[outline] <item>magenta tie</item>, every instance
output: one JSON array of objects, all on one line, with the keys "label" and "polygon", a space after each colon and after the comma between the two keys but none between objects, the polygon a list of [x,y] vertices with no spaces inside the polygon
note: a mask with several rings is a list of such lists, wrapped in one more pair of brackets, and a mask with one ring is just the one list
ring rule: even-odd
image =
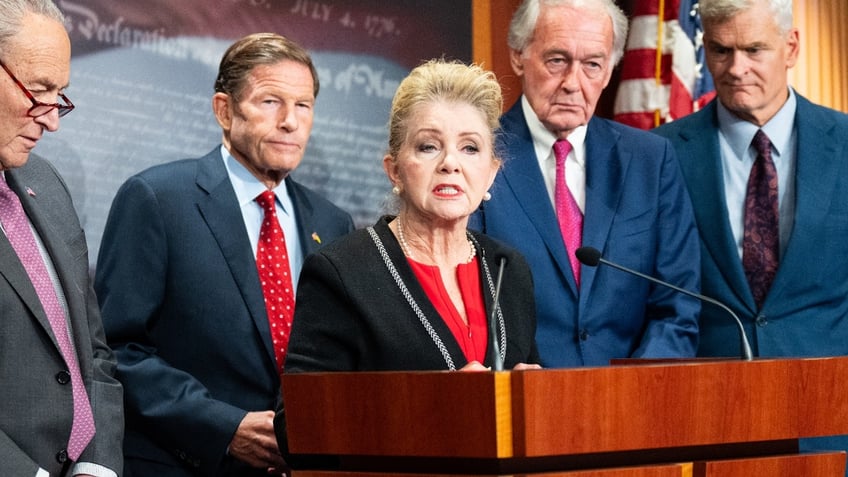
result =
[{"label": "magenta tie", "polygon": [[273,191],[267,190],[255,198],[264,211],[257,250],[256,261],[265,302],[276,360],[278,373],[282,373],[294,312],[294,292],[284,234],[276,214],[276,197]]},{"label": "magenta tie", "polygon": [[28,220],[18,197],[9,187],[4,176],[0,174],[0,217],[6,236],[17,254],[31,281],[46,314],[62,355],[67,365],[71,379],[74,407],[73,422],[67,450],[71,460],[76,461],[95,434],[95,426],[91,407],[79,368],[76,353],[71,344],[65,314],[54,289],[54,285],[43,260]]},{"label": "magenta tie", "polygon": [[565,177],[565,165],[566,159],[572,147],[568,140],[556,140],[554,150],[556,161],[555,202],[556,212],[562,236],[575,280],[578,288],[580,284],[580,264],[575,255],[576,250],[581,247],[582,241],[583,216],[573,196],[568,188]]},{"label": "magenta tie", "polygon": [[743,248],[742,264],[756,304],[760,308],[769,290],[777,271],[779,258],[778,195],[778,179],[774,163],[771,156],[770,140],[762,130],[758,130],[752,142],[757,155],[748,180],[745,204]]}]

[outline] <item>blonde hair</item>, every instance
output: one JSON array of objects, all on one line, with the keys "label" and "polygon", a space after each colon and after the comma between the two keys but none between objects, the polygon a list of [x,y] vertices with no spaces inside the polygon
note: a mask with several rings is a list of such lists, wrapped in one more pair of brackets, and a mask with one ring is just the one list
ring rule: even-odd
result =
[{"label": "blonde hair", "polygon": [[494,133],[498,126],[503,103],[501,89],[494,74],[476,65],[467,65],[457,61],[449,61],[442,59],[432,59],[413,69],[410,73],[400,84],[393,98],[389,122],[389,155],[396,157],[407,136],[410,118],[419,105],[440,101],[468,103],[482,113],[492,133],[492,139],[494,144]]}]

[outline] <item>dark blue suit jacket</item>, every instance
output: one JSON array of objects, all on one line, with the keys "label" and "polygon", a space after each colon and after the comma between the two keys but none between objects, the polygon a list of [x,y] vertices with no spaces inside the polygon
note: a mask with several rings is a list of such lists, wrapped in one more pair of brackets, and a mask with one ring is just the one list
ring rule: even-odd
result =
[{"label": "dark blue suit jacket", "polygon": [[[715,101],[698,112],[663,126],[655,131],[671,140],[677,150],[694,206],[701,238],[703,293],[719,300],[731,307],[743,321],[755,355],[768,357],[848,355],[848,248],[844,245],[848,232],[848,115],[813,104],[797,94],[796,118],[797,144],[795,224],[775,279],[761,310],[757,310],[747,283],[728,220],[717,131],[718,125]],[[738,356],[736,325],[721,310],[705,306],[701,316],[701,337],[698,354],[708,356]]]},{"label": "dark blue suit jacket", "polygon": [[[550,367],[565,367],[608,364],[610,359],[633,357],[693,357],[697,343],[697,316],[700,306],[696,300],[609,267],[593,268],[582,266],[580,293],[576,289],[555,213],[547,192],[534,150],[520,100],[501,119],[502,130],[498,138],[504,164],[491,189],[492,197],[472,218],[472,226],[515,247],[527,258],[533,273],[537,311],[537,342],[543,365]],[[691,206],[673,149],[667,141],[629,127],[595,117],[589,122],[586,140],[586,205],[582,245],[598,248],[606,259],[693,291],[699,288],[699,257],[697,237]]]},{"label": "dark blue suit jacket", "polygon": [[[119,191],[113,203],[101,245],[95,285],[101,305],[106,335],[118,358],[118,377],[124,385],[127,420],[125,447],[128,469],[139,475],[190,475],[249,475],[254,475],[225,454],[235,431],[247,411],[274,410],[279,402],[279,383],[263,297],[254,258],[237,199],[217,147],[205,157],[155,166],[129,179]],[[319,237],[324,244],[353,230],[351,216],[287,177],[287,187],[296,211],[301,242],[306,255],[321,246],[312,236]]]},{"label": "dark blue suit jacket", "polygon": [[[773,284],[760,310],[756,308],[731,231],[725,199],[717,128],[716,101],[712,102],[700,111],[658,128],[654,131],[670,139],[677,150],[693,201],[701,240],[703,293],[717,299],[732,308],[742,321],[756,356],[781,357],[848,355],[848,248],[844,245],[848,232],[848,115],[814,104],[797,94],[795,129],[797,133],[795,223]],[[723,311],[708,306],[703,309],[700,322],[701,336],[698,354],[704,356],[738,356],[739,340],[735,325]],[[802,451],[848,449],[848,435],[813,439],[802,439],[800,445]]]}]

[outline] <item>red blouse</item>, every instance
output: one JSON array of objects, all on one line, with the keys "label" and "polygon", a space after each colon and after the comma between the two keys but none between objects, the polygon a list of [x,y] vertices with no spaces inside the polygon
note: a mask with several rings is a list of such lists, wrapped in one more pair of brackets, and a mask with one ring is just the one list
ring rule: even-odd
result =
[{"label": "red blouse", "polygon": [[452,302],[441,278],[439,268],[432,265],[425,265],[408,258],[408,262],[430,300],[444,321],[448,326],[469,362],[476,360],[484,364],[488,342],[488,328],[480,281],[478,262],[476,256],[470,263],[457,265],[457,278],[468,321],[467,326]]}]

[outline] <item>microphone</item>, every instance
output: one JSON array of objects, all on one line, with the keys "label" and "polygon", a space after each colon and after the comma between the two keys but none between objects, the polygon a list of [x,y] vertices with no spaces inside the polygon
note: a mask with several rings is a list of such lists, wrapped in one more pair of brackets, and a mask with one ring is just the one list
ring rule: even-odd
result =
[{"label": "microphone", "polygon": [[609,261],[602,258],[601,253],[598,249],[591,247],[582,247],[576,250],[575,255],[582,264],[592,267],[596,267],[600,264],[607,265],[625,272],[631,274],[672,289],[679,292],[717,306],[725,311],[735,320],[740,338],[741,354],[742,358],[747,361],[753,360],[753,356],[749,342],[742,323],[738,316],[726,305],[712,298],[686,290],[669,283]]},{"label": "microphone", "polygon": [[493,367],[495,371],[504,371],[504,364],[501,356],[496,324],[498,319],[496,319],[499,308],[499,296],[503,278],[503,272],[507,261],[506,257],[501,256],[499,262],[499,269],[496,281],[492,312],[489,322],[490,333],[490,342],[494,351]]}]

